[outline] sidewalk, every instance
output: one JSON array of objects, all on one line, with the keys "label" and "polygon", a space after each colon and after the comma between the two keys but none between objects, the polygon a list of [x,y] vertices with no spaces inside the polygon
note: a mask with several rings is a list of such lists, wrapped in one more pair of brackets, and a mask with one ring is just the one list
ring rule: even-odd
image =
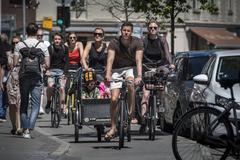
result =
[{"label": "sidewalk", "polygon": [[32,139],[25,139],[20,136],[11,135],[10,133],[11,127],[10,120],[6,121],[8,122],[0,123],[0,154],[1,160],[26,160],[24,159],[31,160],[52,160],[57,159],[62,155],[69,149],[69,145],[67,143],[43,133],[40,128],[36,127],[34,131],[32,133]]}]

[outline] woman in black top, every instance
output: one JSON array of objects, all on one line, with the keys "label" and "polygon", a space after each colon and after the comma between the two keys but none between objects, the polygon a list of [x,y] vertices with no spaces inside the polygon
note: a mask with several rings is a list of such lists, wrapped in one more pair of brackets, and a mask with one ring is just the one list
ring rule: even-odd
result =
[{"label": "woman in black top", "polygon": [[97,27],[94,31],[94,42],[88,42],[84,50],[83,54],[82,63],[84,68],[87,69],[92,68],[96,70],[100,70],[103,71],[105,70],[107,54],[106,53],[106,47],[107,49],[106,43],[103,42],[104,36],[104,30],[101,28]]}]

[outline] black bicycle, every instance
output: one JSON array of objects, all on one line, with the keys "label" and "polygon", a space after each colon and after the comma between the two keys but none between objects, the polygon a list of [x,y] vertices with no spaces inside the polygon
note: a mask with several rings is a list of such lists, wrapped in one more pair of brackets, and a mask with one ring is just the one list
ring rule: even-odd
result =
[{"label": "black bicycle", "polygon": [[61,110],[60,93],[60,80],[62,75],[63,77],[63,71],[61,70],[54,70],[54,74],[53,74],[49,77],[52,77],[54,80],[53,91],[53,95],[51,99],[51,106],[50,104],[51,112],[51,126],[57,128],[58,128],[61,120]]},{"label": "black bicycle", "polygon": [[120,97],[118,102],[117,105],[119,111],[118,114],[118,126],[119,142],[119,149],[123,148],[124,146],[124,142],[125,136],[127,137],[127,141],[130,142],[131,140],[131,121],[129,113],[129,109],[127,103],[127,85],[133,85],[135,81],[131,80],[126,80],[124,76],[126,71],[124,71],[118,75],[119,76],[115,78],[110,81],[115,83],[118,82],[122,82],[122,87],[120,91]]},{"label": "black bicycle", "polygon": [[[173,152],[177,160],[200,159],[214,159],[218,160],[233,159],[240,159],[240,142],[239,117],[237,117],[237,109],[240,109],[240,105],[235,101],[233,90],[233,84],[240,83],[240,79],[234,80],[223,79],[219,81],[222,87],[226,88],[230,88],[231,96],[229,99],[225,98],[218,102],[220,104],[211,104],[197,103],[198,107],[191,110],[184,114],[181,118],[176,124],[173,134],[172,139],[172,146]],[[222,106],[221,111],[215,108],[214,109],[215,105]]]},{"label": "black bicycle", "polygon": [[164,108],[161,108],[161,93],[166,83],[167,78],[169,71],[169,70],[166,66],[162,66],[158,67],[159,66],[155,66],[152,68],[150,68],[145,65],[144,66],[149,70],[144,73],[143,81],[146,89],[150,91],[149,103],[148,107],[148,111],[146,116],[147,122],[147,124],[149,128],[149,133],[148,131],[149,136],[149,140],[155,140],[156,128],[157,120],[160,119],[160,125],[161,123],[162,125],[161,121],[165,121],[162,119],[163,117]]}]

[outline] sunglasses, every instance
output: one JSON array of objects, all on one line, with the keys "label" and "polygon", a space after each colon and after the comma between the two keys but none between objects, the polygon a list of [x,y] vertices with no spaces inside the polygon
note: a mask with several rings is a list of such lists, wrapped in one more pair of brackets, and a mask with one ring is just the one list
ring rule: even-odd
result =
[{"label": "sunglasses", "polygon": [[155,29],[153,30],[157,30],[158,27],[149,27],[150,30]]},{"label": "sunglasses", "polygon": [[18,44],[18,42],[12,42],[13,46],[14,45]]},{"label": "sunglasses", "polygon": [[43,35],[37,35],[37,37],[43,37]]},{"label": "sunglasses", "polygon": [[94,37],[95,36],[103,37],[103,33],[94,33]]},{"label": "sunglasses", "polygon": [[69,37],[69,39],[76,39],[76,37]]}]

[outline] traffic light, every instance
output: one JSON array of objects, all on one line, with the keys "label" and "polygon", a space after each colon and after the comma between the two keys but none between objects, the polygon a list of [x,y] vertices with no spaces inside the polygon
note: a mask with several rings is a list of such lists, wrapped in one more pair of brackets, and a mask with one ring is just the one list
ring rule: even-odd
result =
[{"label": "traffic light", "polygon": [[66,28],[70,26],[70,7],[66,7],[58,6],[57,9],[57,25],[61,27],[63,26],[67,27]]}]

